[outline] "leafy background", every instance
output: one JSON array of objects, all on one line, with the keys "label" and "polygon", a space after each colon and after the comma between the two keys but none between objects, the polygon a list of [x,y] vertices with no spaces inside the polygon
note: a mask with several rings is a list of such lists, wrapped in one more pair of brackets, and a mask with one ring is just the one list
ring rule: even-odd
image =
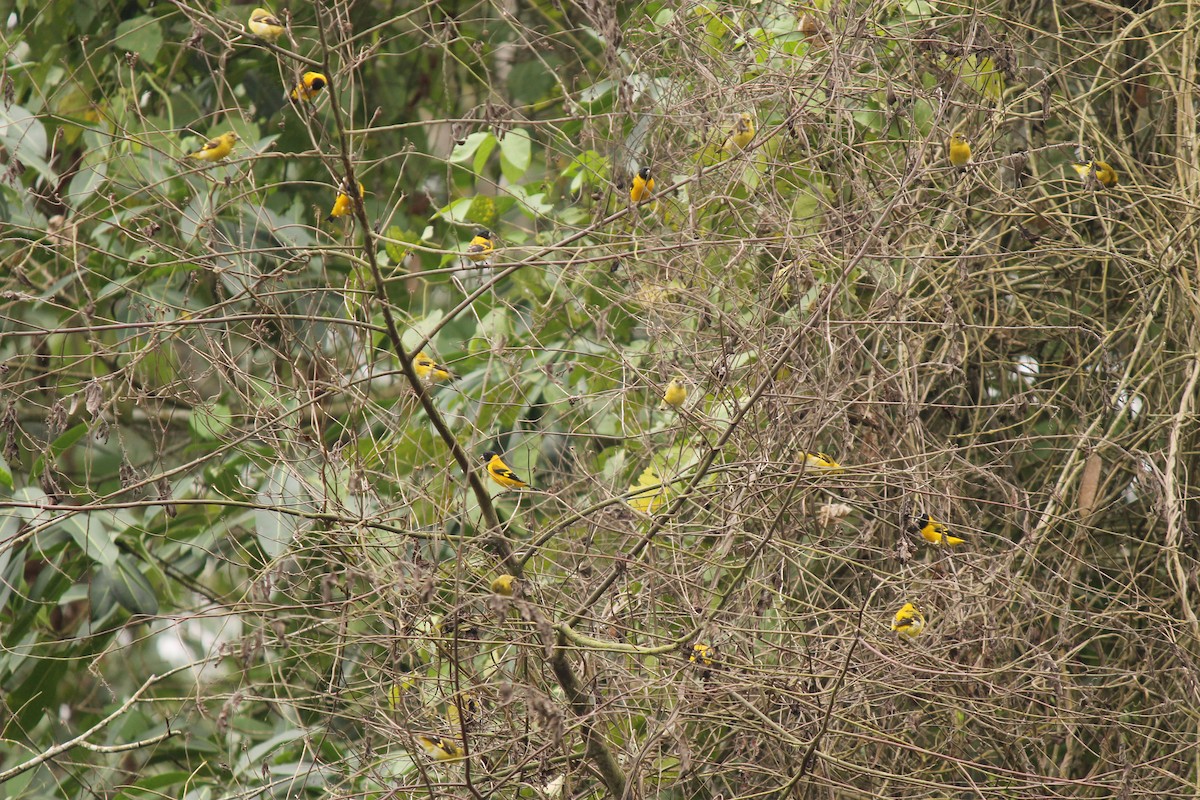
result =
[{"label": "leafy background", "polygon": [[[135,1],[17,2],[3,12],[0,346],[0,784],[7,797],[896,797],[1195,797],[1200,785],[1197,390],[1200,379],[1195,5],[1182,3],[853,2],[779,3],[321,2],[282,8],[290,34],[271,47],[243,30],[251,5]],[[502,494],[483,479],[476,457],[496,448],[537,490]],[[922,510],[946,521],[968,543],[949,552],[915,537],[907,521]],[[225,129],[242,138],[229,161],[206,167],[183,156]],[[915,642],[895,640],[890,617],[906,601],[919,602],[930,624]],[[332,87],[313,105],[290,105],[283,94],[310,68],[327,73]],[[1091,157],[1114,164],[1122,182],[1107,192],[1079,180],[1069,165]],[[322,221],[348,173],[369,192],[352,218]],[[461,253],[478,226],[495,229],[501,245],[490,267],[473,267]],[[408,360],[424,349],[460,374],[454,384],[421,383]],[[961,174],[947,164],[943,145],[953,130],[971,136],[975,163]],[[433,763],[415,736],[448,736],[467,750],[461,761]],[[721,151],[734,117],[747,111],[758,128],[747,152]],[[644,164],[656,175],[655,203],[630,207],[628,180]],[[665,382],[682,375],[690,393],[680,412],[657,409]],[[846,471],[820,475],[799,466],[803,450],[830,452]],[[488,589],[503,572],[520,576],[512,599]]]}]

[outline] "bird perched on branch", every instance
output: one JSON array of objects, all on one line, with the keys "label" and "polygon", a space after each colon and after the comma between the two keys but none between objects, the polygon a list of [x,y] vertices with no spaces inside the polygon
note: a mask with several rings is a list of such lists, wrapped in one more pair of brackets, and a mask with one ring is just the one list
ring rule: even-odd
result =
[{"label": "bird perched on branch", "polygon": [[[342,188],[336,197],[332,208],[325,221],[330,222],[336,219],[353,213],[354,207],[353,199],[346,188]],[[365,196],[365,190],[363,185],[360,181],[358,184],[358,197],[361,198]],[[344,182],[344,187],[349,183]]]},{"label": "bird perched on branch", "polygon": [[659,406],[660,411],[669,408],[680,409],[686,402],[688,393],[686,384],[680,378],[672,378],[663,391],[663,398]]},{"label": "bird perched on branch", "polygon": [[493,481],[507,489],[521,489],[526,488],[530,485],[518,476],[503,460],[499,454],[493,451],[483,453],[481,460],[486,463],[486,470]]},{"label": "bird perched on branch", "polygon": [[466,248],[466,256],[473,262],[482,266],[486,266],[495,247],[495,241],[494,236],[490,230],[481,228],[477,230]]},{"label": "bird perched on branch", "polygon": [[414,370],[419,378],[433,383],[437,383],[446,380],[453,380],[456,376],[446,367],[437,362],[423,352],[416,355],[413,359]]},{"label": "bird perched on branch", "polygon": [[820,452],[812,453],[804,452],[801,455],[805,463],[807,471],[812,472],[837,474],[844,471],[840,464],[831,457],[824,453]]},{"label": "bird perched on branch", "polygon": [[516,578],[510,574],[503,574],[498,576],[491,582],[490,587],[491,591],[495,594],[511,598],[514,594],[514,589]]},{"label": "bird perched on branch", "polygon": [[721,148],[729,154],[739,152],[746,148],[756,133],[753,115],[743,112],[738,117],[731,132]]},{"label": "bird perched on branch", "polygon": [[922,631],[926,623],[925,617],[913,603],[905,603],[894,615],[891,629],[899,635],[911,639],[916,638]]},{"label": "bird perched on branch", "polygon": [[633,204],[637,205],[648,201],[651,197],[654,189],[655,181],[648,166],[643,166],[634,177],[630,189],[630,198]]},{"label": "bird perched on branch", "polygon": [[290,92],[288,97],[293,103],[302,100],[309,102],[313,101],[328,84],[328,80],[324,74],[310,71],[304,73],[297,85]]},{"label": "bird perched on branch", "polygon": [[948,545],[955,545],[963,543],[964,539],[950,535],[948,528],[945,524],[936,521],[927,513],[923,513],[915,518],[910,528],[917,532],[927,541],[933,544],[944,543]]},{"label": "bird perched on branch", "polygon": [[208,162],[215,162],[225,159],[231,152],[239,138],[237,134],[231,131],[222,134],[208,141],[199,149],[189,154],[188,157]]},{"label": "bird perched on branch", "polygon": [[966,137],[959,133],[953,133],[950,138],[947,147],[948,157],[952,165],[960,169],[964,169],[971,160],[972,152],[970,141]]},{"label": "bird perched on branch", "polygon": [[449,761],[463,757],[463,751],[456,741],[447,737],[434,737],[419,735],[415,738],[428,755],[437,761]]},{"label": "bird perched on branch", "polygon": [[274,43],[284,34],[285,29],[282,23],[276,16],[266,9],[260,7],[253,10],[249,19],[248,26],[249,30],[263,40]]},{"label": "bird perched on branch", "polygon": [[1113,188],[1119,181],[1115,169],[1106,162],[1097,160],[1092,160],[1085,163],[1076,163],[1071,166],[1086,184],[1093,179],[1104,188]]}]

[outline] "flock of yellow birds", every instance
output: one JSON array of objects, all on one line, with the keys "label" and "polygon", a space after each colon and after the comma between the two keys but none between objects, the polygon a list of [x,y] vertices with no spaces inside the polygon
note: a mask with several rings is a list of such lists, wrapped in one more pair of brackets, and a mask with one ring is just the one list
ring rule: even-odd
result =
[{"label": "flock of yellow birds", "polygon": [[[490,478],[505,490],[529,489],[530,484],[506,464],[499,453],[490,450],[481,457]],[[931,544],[951,546],[964,543],[964,539],[951,535],[946,525],[933,519],[927,512],[913,519],[911,529]],[[915,604],[906,601],[895,613],[891,628],[897,635],[909,639],[915,639],[926,626],[926,618]],[[746,150],[756,134],[755,121],[750,113],[740,113],[723,143],[722,150],[730,155]],[[1117,172],[1105,161],[1092,160],[1071,165],[1084,182],[1107,189],[1118,184]],[[251,14],[247,27],[256,36],[273,43],[287,32],[283,23],[267,9],[257,8]],[[208,141],[189,157],[208,162],[218,162],[229,156],[238,140],[237,133],[227,132]],[[287,96],[292,102],[312,102],[329,84],[325,74],[305,72]],[[496,238],[490,230],[480,228],[474,233],[465,250],[466,257],[476,265],[487,265],[496,246]],[[461,758],[464,751],[455,740],[444,737],[418,736],[417,741],[434,760],[445,761]],[[453,373],[423,352],[413,358],[412,366],[418,378],[434,383],[454,379]],[[955,131],[946,144],[946,156],[953,167],[964,170],[972,163],[972,145],[966,136]],[[634,174],[628,196],[635,206],[648,202],[654,196],[655,181],[648,166],[643,166]],[[688,398],[688,387],[683,378],[671,378],[663,389],[660,409],[683,410]],[[801,453],[806,470],[816,473],[838,474],[844,471],[840,464],[825,453]],[[355,209],[349,182],[339,190],[326,222],[348,215]],[[702,667],[712,667],[715,654],[708,644],[695,643],[688,661]],[[490,587],[495,594],[507,597],[514,596],[515,577],[505,574],[493,580]],[[357,198],[365,197],[364,185],[357,183]]]}]

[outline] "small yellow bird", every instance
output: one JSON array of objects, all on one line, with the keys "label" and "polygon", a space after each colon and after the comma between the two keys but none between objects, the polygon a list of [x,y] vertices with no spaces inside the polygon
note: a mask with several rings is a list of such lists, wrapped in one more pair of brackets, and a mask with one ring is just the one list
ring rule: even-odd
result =
[{"label": "small yellow bird", "polygon": [[295,102],[301,100],[312,102],[328,84],[326,76],[320,73],[311,71],[303,74],[301,80],[290,92],[288,96],[291,101]]},{"label": "small yellow bird", "polygon": [[260,38],[273,43],[277,41],[285,32],[283,24],[276,16],[266,9],[259,7],[252,11],[248,24],[250,31]]},{"label": "small yellow bird", "polygon": [[823,452],[809,453],[805,451],[802,455],[808,472],[838,474],[845,471],[838,462]]},{"label": "small yellow bird", "polygon": [[[325,220],[327,222],[332,222],[335,218],[339,218],[353,213],[354,207],[354,201],[345,188],[345,181],[336,198],[332,208]],[[358,195],[360,199],[365,196],[365,189],[362,183],[358,182]]]},{"label": "small yellow bird", "polygon": [[678,409],[682,407],[687,399],[688,392],[686,384],[680,378],[674,378],[668,383],[663,392],[663,397],[662,402],[658,405],[660,410],[667,409],[668,407]]},{"label": "small yellow bird", "polygon": [[651,175],[649,166],[645,166],[640,169],[633,179],[630,191],[630,199],[636,205],[648,201],[653,193],[655,182]]},{"label": "small yellow bird", "polygon": [[486,462],[486,470],[494,482],[507,489],[518,489],[527,488],[529,484],[517,476],[515,472],[504,462],[499,454],[493,451],[483,453],[481,460]]},{"label": "small yellow bird", "polygon": [[467,258],[473,262],[482,265],[487,265],[495,246],[494,236],[490,230],[481,228],[475,232],[466,249]]},{"label": "small yellow bird", "polygon": [[905,603],[894,615],[891,630],[904,637],[915,639],[922,631],[926,623],[925,617],[913,603]]},{"label": "small yellow bird", "polygon": [[1076,163],[1071,166],[1086,184],[1093,178],[1104,188],[1112,188],[1118,184],[1118,177],[1114,168],[1104,161],[1093,160],[1085,163]]},{"label": "small yellow bird", "polygon": [[704,667],[711,667],[714,662],[714,649],[705,643],[695,643],[693,647],[688,659],[690,663],[698,664]]},{"label": "small yellow bird", "polygon": [[947,147],[949,160],[953,166],[962,169],[971,161],[972,153],[970,142],[966,137],[958,133],[953,133],[950,138]]},{"label": "small yellow bird", "polygon": [[496,577],[490,584],[490,588],[493,593],[507,597],[512,597],[514,594],[514,586],[516,579],[513,575],[507,574],[503,574]]},{"label": "small yellow bird", "polygon": [[743,112],[739,116],[731,132],[721,148],[726,152],[730,154],[741,151],[746,148],[756,133],[753,115]]},{"label": "small yellow bird", "polygon": [[447,380],[453,380],[456,376],[446,367],[440,364],[423,352],[416,355],[413,359],[413,367],[419,378],[435,383]]},{"label": "small yellow bird", "polygon": [[216,162],[224,159],[230,154],[239,138],[237,134],[231,131],[222,134],[206,142],[200,149],[190,153],[187,157],[209,162]]},{"label": "small yellow bird", "polygon": [[462,758],[463,751],[456,741],[446,737],[434,737],[418,735],[416,739],[428,755],[437,761],[448,761]]},{"label": "small yellow bird", "polygon": [[917,532],[927,541],[934,544],[944,543],[948,545],[955,545],[963,543],[964,539],[950,535],[948,528],[945,524],[935,521],[928,513],[923,513],[914,519],[911,528]]}]

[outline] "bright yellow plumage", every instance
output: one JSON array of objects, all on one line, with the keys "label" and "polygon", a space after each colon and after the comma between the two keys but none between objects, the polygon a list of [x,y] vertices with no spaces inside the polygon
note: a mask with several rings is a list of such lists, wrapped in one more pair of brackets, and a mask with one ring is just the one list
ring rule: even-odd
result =
[{"label": "bright yellow plumage", "polygon": [[328,84],[326,76],[320,73],[311,71],[303,74],[301,81],[289,92],[289,99],[294,102],[301,100],[313,101]]},{"label": "bright yellow plumage", "polygon": [[1082,164],[1076,163],[1071,166],[1086,183],[1093,177],[1103,188],[1112,188],[1119,182],[1117,174],[1114,168],[1104,161],[1094,160]]},{"label": "bright yellow plumage", "polygon": [[[354,203],[353,199],[343,187],[339,192],[335,199],[333,206],[329,214],[326,218],[327,223],[337,218],[351,214],[354,209]],[[359,198],[365,196],[365,190],[361,181],[358,185]]]},{"label": "bright yellow plumage", "polygon": [[806,452],[802,454],[808,472],[816,472],[837,474],[844,471],[840,464],[831,457],[826,454],[821,452],[811,453]]},{"label": "bright yellow plumage", "polygon": [[239,138],[235,132],[227,132],[208,141],[198,150],[190,153],[188,157],[209,162],[214,162],[222,160],[230,154]]},{"label": "bright yellow plumage", "polygon": [[432,737],[420,735],[414,737],[429,756],[438,761],[449,761],[463,757],[463,751],[456,741],[447,737]]},{"label": "bright yellow plumage", "polygon": [[936,521],[927,513],[923,513],[916,518],[912,524],[912,529],[917,531],[925,540],[933,544],[938,544],[943,542],[948,545],[955,545],[963,543],[964,539],[950,535],[946,525]]},{"label": "bright yellow plumage", "polygon": [[467,258],[481,266],[487,264],[495,247],[495,241],[492,232],[487,229],[478,229],[468,244],[466,251]]},{"label": "bright yellow plumage", "polygon": [[919,609],[913,603],[905,603],[894,615],[891,629],[899,635],[911,639],[916,638],[924,628],[926,621]]},{"label": "bright yellow plumage", "polygon": [[654,188],[655,182],[650,172],[649,166],[640,169],[633,179],[630,191],[630,199],[635,205],[648,201],[652,195]]},{"label": "bright yellow plumage", "polygon": [[248,24],[249,30],[257,36],[267,41],[274,43],[283,35],[285,29],[281,21],[269,11],[261,7],[253,9]]},{"label": "bright yellow plumage", "polygon": [[688,393],[686,384],[682,380],[675,378],[670,381],[663,391],[663,398],[659,407],[660,409],[673,408],[678,409],[682,407],[686,401]]},{"label": "bright yellow plumage", "polygon": [[949,160],[953,166],[961,168],[965,166],[971,161],[972,151],[969,140],[964,135],[957,133],[953,133],[950,138],[947,147]]},{"label": "bright yellow plumage", "polygon": [[499,454],[493,451],[489,451],[483,454],[482,459],[486,464],[486,469],[492,480],[501,486],[508,489],[519,489],[529,487],[528,483],[517,476],[513,470],[503,461]]},{"label": "bright yellow plumage", "polygon": [[419,378],[435,383],[455,378],[454,374],[446,367],[437,362],[424,353],[419,353],[413,359],[413,367]]},{"label": "bright yellow plumage", "polygon": [[744,112],[739,115],[731,132],[721,148],[727,153],[739,152],[747,147],[753,138],[756,132],[753,115]]},{"label": "bright yellow plumage", "polygon": [[491,582],[490,587],[491,591],[496,594],[508,597],[513,596],[516,578],[512,575],[508,574],[503,574],[498,576]]}]

